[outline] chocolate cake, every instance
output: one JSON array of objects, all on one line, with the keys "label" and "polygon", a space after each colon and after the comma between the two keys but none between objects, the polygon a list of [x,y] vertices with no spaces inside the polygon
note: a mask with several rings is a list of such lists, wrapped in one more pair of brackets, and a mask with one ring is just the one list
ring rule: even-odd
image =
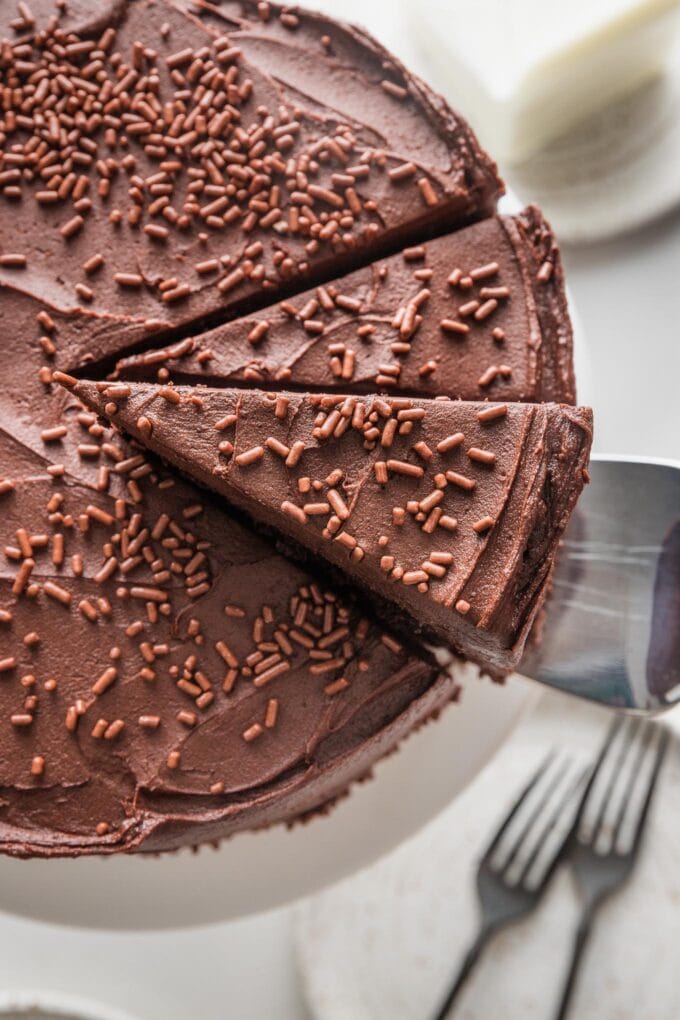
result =
[{"label": "chocolate cake", "polygon": [[[503,185],[465,122],[364,32],[294,8],[240,0],[214,4],[144,0],[13,0],[0,6],[0,329],[0,851],[25,857],[169,850],[308,815],[335,800],[414,727],[451,700],[457,686],[419,640],[405,640],[377,621],[353,591],[339,593],[326,572],[300,566],[231,510],[115,431],[52,380],[56,370],[104,380],[118,363],[113,393],[126,373],[167,373],[165,354],[154,364],[148,353],[170,345],[175,357],[185,343],[187,379],[257,385],[390,390],[396,360],[404,365],[397,387],[424,395],[454,394],[456,372],[474,382],[496,365],[499,370],[478,396],[499,400],[573,400],[570,335],[556,244],[537,210],[511,220],[492,217]],[[343,308],[367,353],[365,280],[381,258],[409,303],[402,314],[419,329],[396,340],[413,348],[376,361],[380,347],[396,342],[394,332],[378,330],[372,354],[356,355],[357,373],[346,380],[349,344],[344,331],[339,383],[329,357],[301,359],[298,321],[326,323]],[[429,321],[422,306],[427,270],[445,267],[447,243],[462,275],[446,285],[448,315],[474,290],[470,341],[440,336],[433,325],[442,297],[432,292]],[[271,330],[252,346],[257,365],[227,358],[226,343],[203,340],[240,317],[274,320],[288,315],[292,332]],[[337,280],[356,273],[363,307],[342,302]],[[325,288],[334,305],[309,314],[309,288]],[[499,272],[485,280],[467,277],[496,259]],[[482,287],[510,289],[510,296],[482,297]],[[397,296],[387,278],[380,299]],[[299,374],[279,375],[294,360]],[[414,372],[431,360],[439,369]],[[455,363],[444,356],[457,343]]]},{"label": "chocolate cake", "polygon": [[119,378],[152,379],[163,368],[177,382],[289,387],[417,394],[425,396],[447,395],[459,399],[546,400],[575,402],[571,328],[567,312],[560,258],[554,236],[537,208],[531,207],[516,217],[491,217],[454,233],[414,246],[254,315],[241,318],[194,337],[124,359],[118,365]]},{"label": "chocolate cake", "polygon": [[562,405],[497,404],[403,398],[256,392],[244,390],[80,381],[59,377],[80,399],[175,466],[247,512],[255,520],[292,539],[298,546],[340,568],[351,584],[367,590],[377,600],[384,616],[404,631],[437,645],[443,644],[462,657],[503,675],[516,666],[548,580],[554,552],[585,479],[592,433],[591,411]]}]

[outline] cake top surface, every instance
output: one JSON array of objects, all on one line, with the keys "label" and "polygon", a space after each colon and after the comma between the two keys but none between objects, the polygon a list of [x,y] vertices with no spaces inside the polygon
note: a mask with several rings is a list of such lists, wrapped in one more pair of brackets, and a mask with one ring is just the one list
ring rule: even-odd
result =
[{"label": "cake top surface", "polygon": [[1,122],[0,201],[14,224],[0,251],[0,281],[68,313],[74,321],[67,337],[70,366],[110,356],[161,333],[232,315],[233,309],[270,302],[272,294],[365,261],[416,232],[488,213],[501,185],[465,123],[368,36],[320,16],[252,3],[199,4],[201,19],[167,0],[99,1],[92,9],[66,7],[38,23],[12,18],[0,68],[10,102]]},{"label": "cake top surface", "polygon": [[538,210],[532,206],[516,217],[490,217],[460,230],[408,248],[354,272],[199,335],[120,360],[117,371],[122,378],[155,378],[159,370],[178,382],[289,387],[448,396],[465,399],[548,400],[575,402],[571,331],[564,290],[561,262],[554,236]]}]

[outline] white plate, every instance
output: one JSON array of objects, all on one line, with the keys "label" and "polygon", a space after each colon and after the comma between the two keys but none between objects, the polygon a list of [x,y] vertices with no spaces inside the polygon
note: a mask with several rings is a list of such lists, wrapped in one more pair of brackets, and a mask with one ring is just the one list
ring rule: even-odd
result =
[{"label": "white plate", "polygon": [[[0,856],[0,910],[53,923],[104,929],[151,929],[186,927],[227,920],[269,909],[308,895],[370,864],[414,834],[453,800],[497,751],[537,695],[537,687],[515,677],[502,687],[480,678],[471,668],[464,681],[463,698],[403,743],[398,753],[377,764],[372,781],[354,787],[350,797],[342,800],[330,814],[289,830],[280,825],[258,833],[243,833],[223,842],[216,850],[206,847],[197,854],[187,851],[150,858],[138,855],[70,860],[18,860]],[[591,390],[588,356],[578,315],[569,302],[575,330],[575,358],[580,400],[587,403]],[[516,211],[521,206],[513,196],[503,198],[502,212]]]},{"label": "white plate", "polygon": [[523,163],[502,167],[506,178],[521,198],[541,205],[561,241],[575,243],[600,241],[642,226],[668,212],[680,203],[680,42],[673,52],[666,75],[648,83],[633,94],[594,114],[586,121]]},{"label": "white plate", "polygon": [[[520,789],[556,741],[584,760],[592,760],[612,717],[605,710],[550,692],[482,774],[449,809],[406,846],[365,873],[301,904],[296,913],[296,948],[306,996],[315,1020],[420,1020],[431,1015],[478,925],[478,909],[473,886],[477,859]],[[680,1013],[680,995],[675,948],[680,937],[680,877],[676,863],[680,821],[677,808],[680,779],[680,710],[665,717],[675,729],[653,805],[639,861],[629,884],[606,903],[597,919],[585,956],[571,1015],[576,1020],[676,1020]],[[541,1020],[553,1016],[580,907],[569,875],[561,870],[539,909],[529,919],[499,934],[489,947],[452,1015],[470,1020]]]}]

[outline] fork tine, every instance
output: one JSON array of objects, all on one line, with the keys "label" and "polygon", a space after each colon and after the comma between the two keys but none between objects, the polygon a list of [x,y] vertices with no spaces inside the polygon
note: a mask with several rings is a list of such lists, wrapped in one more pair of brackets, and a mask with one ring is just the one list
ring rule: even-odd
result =
[{"label": "fork tine", "polygon": [[543,759],[521,792],[484,853],[483,859],[484,863],[494,854],[512,822],[525,802],[528,796],[535,787],[541,777],[550,765],[556,758],[556,751],[552,750]]},{"label": "fork tine", "polygon": [[[621,746],[616,753],[615,765],[611,770],[603,792],[599,796],[599,800],[595,802],[594,797],[597,780],[601,777],[603,767],[617,738],[628,722],[625,716],[617,716],[612,722],[593,768],[583,799],[577,835],[581,838],[590,811],[592,811],[592,821],[586,826],[589,833],[587,842],[593,842],[601,826],[603,812],[610,798],[619,768],[628,746],[628,741],[624,733]],[[637,720],[631,725],[635,728]]]},{"label": "fork tine", "polygon": [[509,848],[505,861],[499,862],[507,876],[516,864],[524,846],[536,827],[539,820],[547,810],[547,817],[551,816],[550,807],[557,793],[561,793],[560,786],[565,774],[568,774],[573,763],[571,758],[566,757],[562,769],[554,769],[555,775],[550,775],[550,768],[546,772],[550,777],[546,783],[538,801],[533,806],[529,815],[525,820],[520,831],[516,832],[512,847]]},{"label": "fork tine", "polygon": [[652,740],[655,732],[653,725],[649,724],[644,724],[627,780],[625,788],[621,794],[620,803],[617,807],[616,814],[612,822],[611,831],[611,842],[612,848],[616,846],[625,820],[628,807],[635,790],[639,775],[639,771]]},{"label": "fork tine", "polygon": [[655,759],[653,768],[649,778],[644,801],[638,818],[630,857],[635,858],[639,850],[642,835],[661,767],[669,743],[669,731],[663,726],[659,726],[661,732],[655,752]]},{"label": "fork tine", "polygon": [[555,846],[551,857],[545,864],[539,879],[539,885],[549,875],[559,859],[562,852],[577,821],[587,786],[586,780],[591,772],[591,765],[586,765],[578,770],[546,819],[538,842],[532,851],[518,878],[518,884],[524,884],[559,820],[568,813],[568,823],[561,839]]},{"label": "fork tine", "polygon": [[600,794],[599,800],[594,806],[594,819],[590,832],[590,841],[599,847],[603,840],[605,847],[614,837],[618,815],[619,801],[623,804],[624,812],[629,792],[629,783],[644,753],[647,732],[644,721],[638,718],[624,720],[622,727],[623,731],[620,745],[613,757],[604,790]]},{"label": "fork tine", "polygon": [[600,769],[624,721],[624,716],[618,715],[613,718],[608,729],[607,734],[594,764],[592,770],[584,795],[584,804],[591,792]]}]

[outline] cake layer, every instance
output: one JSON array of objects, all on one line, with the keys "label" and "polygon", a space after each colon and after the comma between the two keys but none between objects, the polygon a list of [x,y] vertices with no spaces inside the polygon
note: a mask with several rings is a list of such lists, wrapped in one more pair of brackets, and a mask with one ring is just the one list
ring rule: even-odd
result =
[{"label": "cake layer", "polygon": [[91,4],[40,3],[29,17],[6,4],[0,14],[11,43],[4,46],[0,74],[4,103],[0,127],[0,214],[9,224],[0,249],[0,283],[68,313],[69,327],[60,338],[67,367],[119,356],[127,348],[269,304],[277,293],[294,291],[374,259],[377,255],[490,213],[502,187],[493,167],[464,122],[365,33],[322,16],[260,3],[199,4],[201,18],[170,2],[96,0]]},{"label": "cake layer", "polygon": [[316,557],[339,569],[350,585],[357,585],[377,599],[383,617],[407,633],[441,644],[493,673],[509,672],[519,661],[527,634],[544,595],[556,547],[586,477],[592,422],[590,410],[551,404],[488,404],[437,400],[301,394],[83,381],[61,376],[61,380],[88,405],[180,469]]},{"label": "cake layer", "polygon": [[571,331],[559,253],[554,236],[537,208],[531,207],[516,217],[492,217],[445,236],[413,247],[250,316],[227,323],[194,338],[124,359],[117,368],[120,378],[155,379],[159,370],[179,383],[268,385],[340,391],[406,393],[428,396],[447,395],[453,398],[575,402]]}]

